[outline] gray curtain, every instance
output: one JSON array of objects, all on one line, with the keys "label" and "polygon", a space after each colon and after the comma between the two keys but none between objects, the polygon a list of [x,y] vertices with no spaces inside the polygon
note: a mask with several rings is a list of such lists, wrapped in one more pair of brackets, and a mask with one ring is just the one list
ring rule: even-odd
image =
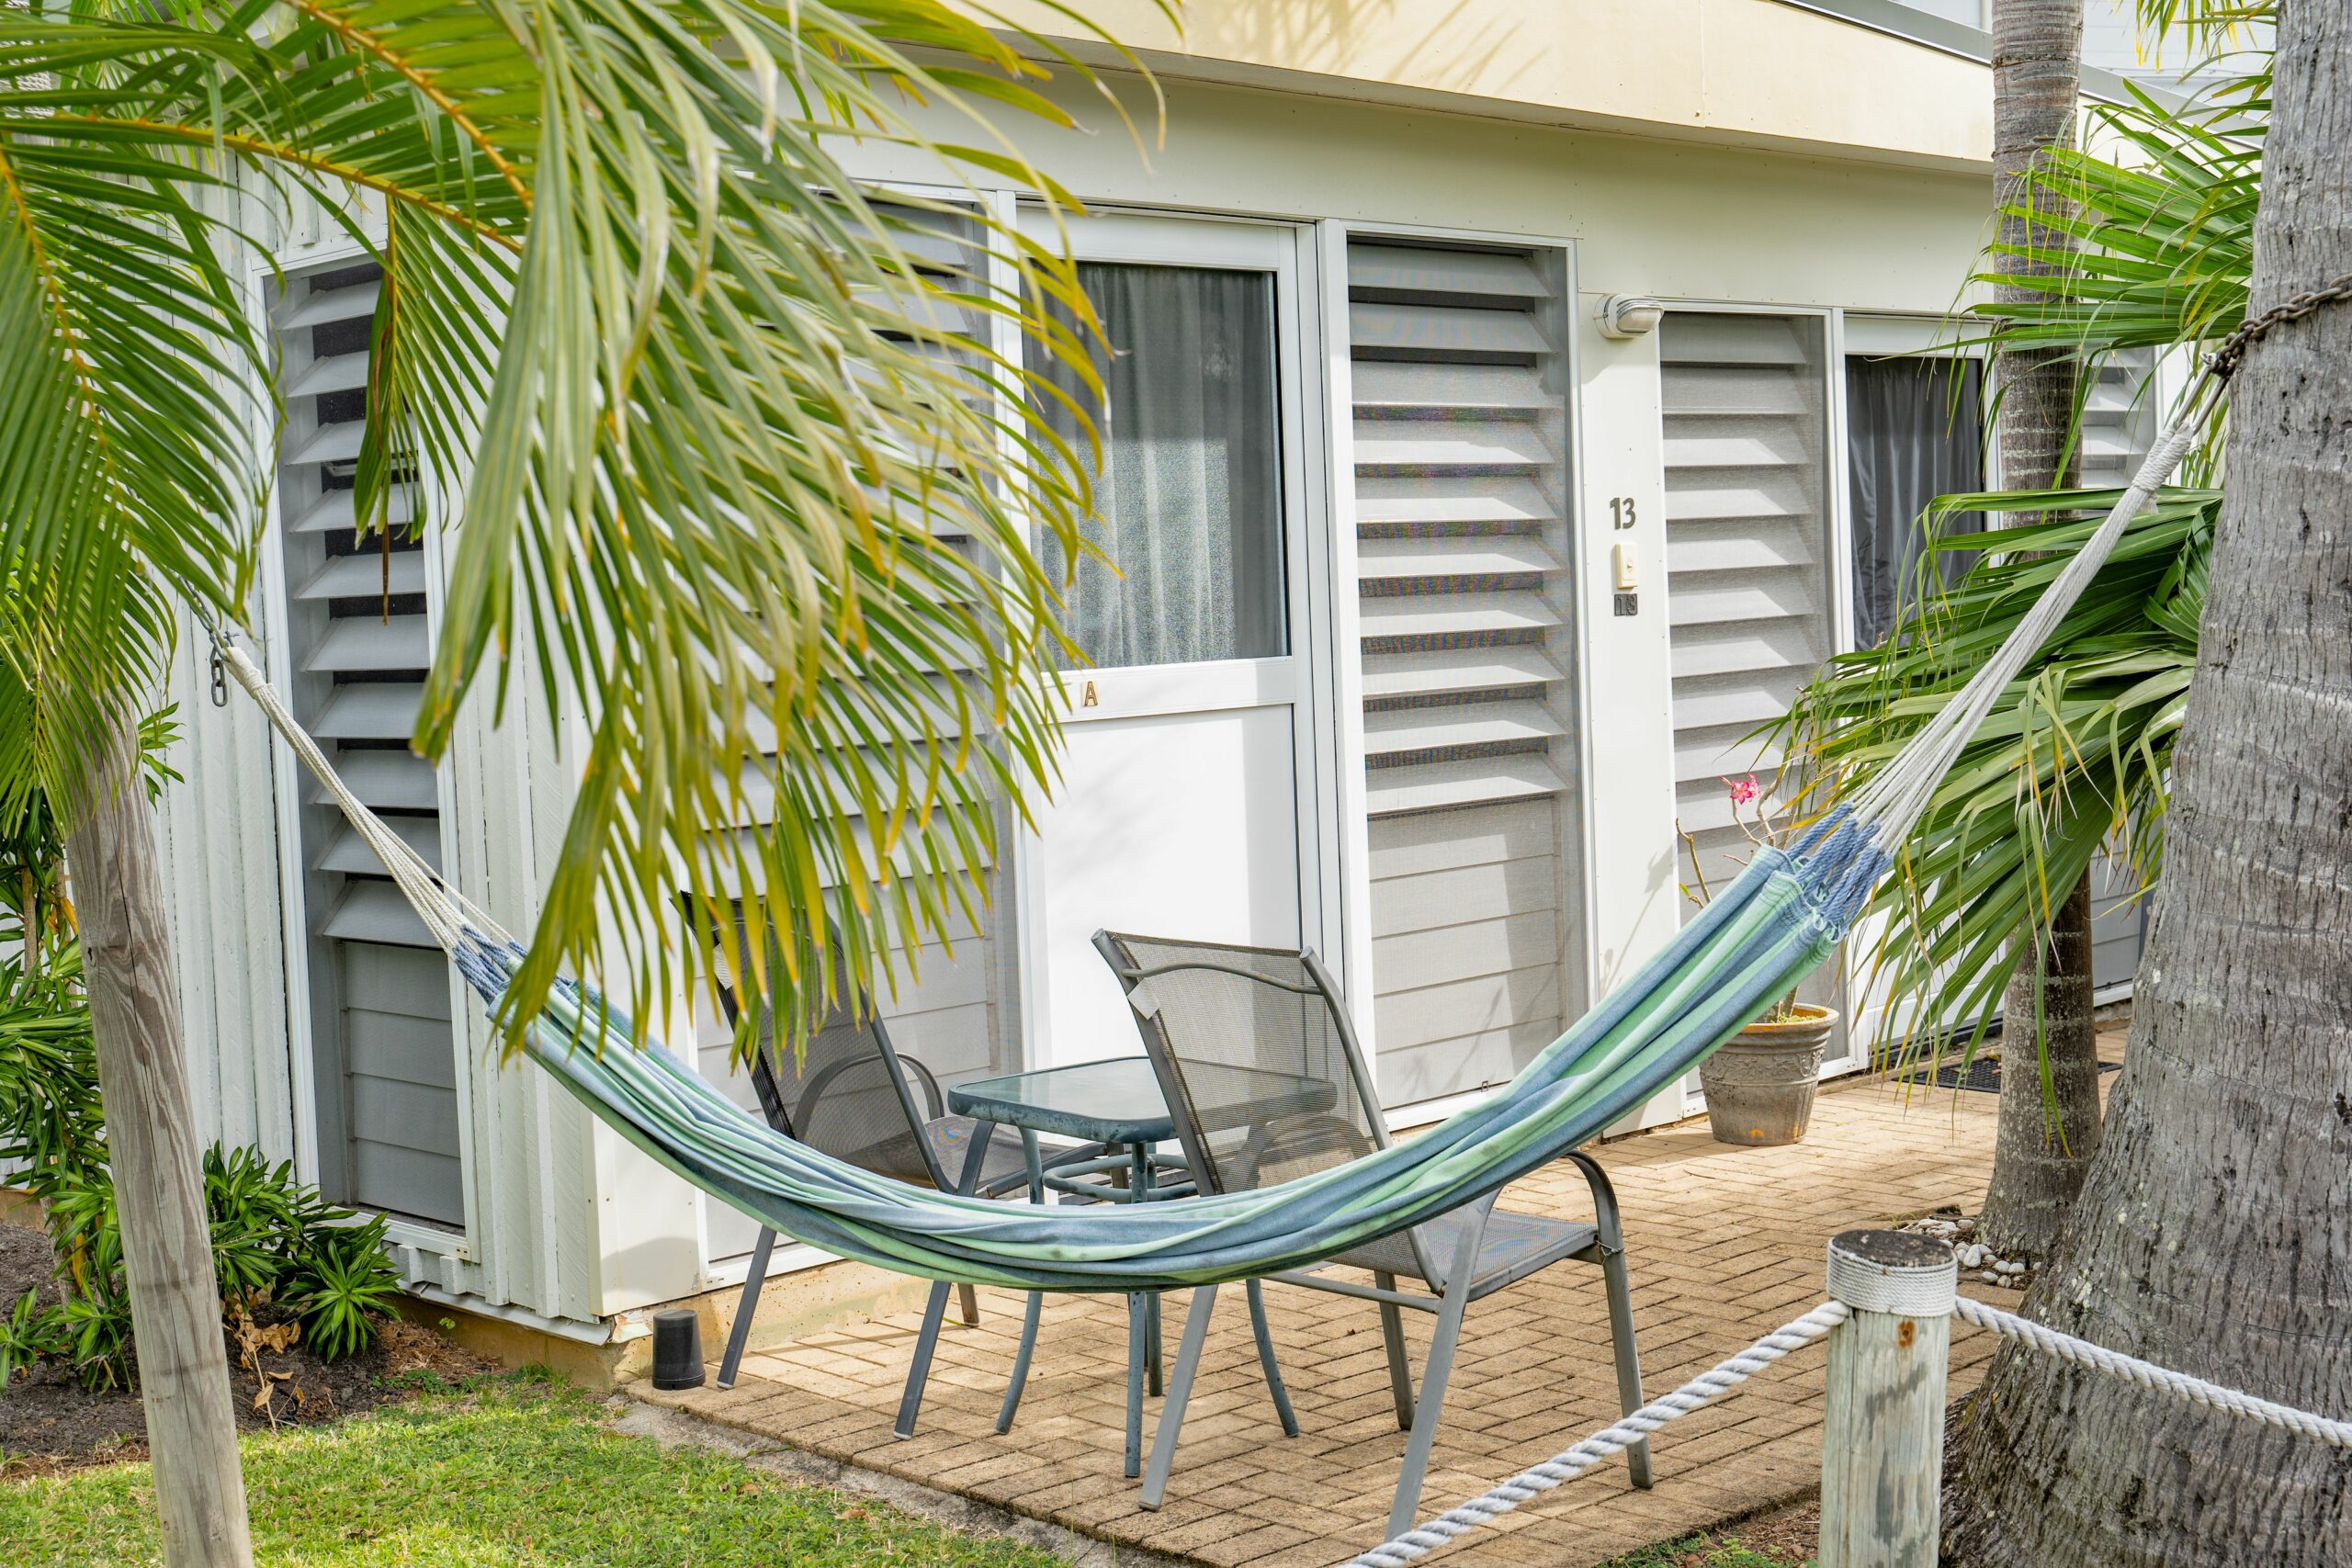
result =
[{"label": "gray curtain", "polygon": [[[1276,656],[1287,652],[1272,278],[1265,272],[1082,263],[1078,275],[1112,345],[1101,405],[1072,370],[1057,365],[1052,377],[1074,400],[1092,408],[1102,446],[1088,535],[1116,566],[1082,557],[1066,598],[1064,626],[1094,665],[1110,668]],[[1048,407],[1046,415],[1084,456],[1083,436],[1067,409]],[[1057,540],[1047,539],[1045,562],[1059,580],[1064,559]]]},{"label": "gray curtain", "polygon": [[[1903,606],[1915,601],[1922,589],[1951,585],[1964,572],[1970,558],[1948,554],[1938,557],[1929,580],[1921,580],[1926,509],[1936,497],[1984,489],[1980,364],[1973,360],[1848,358],[1847,374],[1853,595],[1858,644],[1874,647],[1893,630]],[[1938,526],[1944,535],[1982,530],[1981,513],[1941,517]]]}]

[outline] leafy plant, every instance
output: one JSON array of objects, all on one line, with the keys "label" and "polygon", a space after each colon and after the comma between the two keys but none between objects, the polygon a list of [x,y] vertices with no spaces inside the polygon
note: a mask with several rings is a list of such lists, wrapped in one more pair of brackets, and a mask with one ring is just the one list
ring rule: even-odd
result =
[{"label": "leafy plant", "polygon": [[[2172,750],[2191,672],[2218,505],[2218,423],[2205,448],[2136,520],[2079,602],[2006,693],[1943,781],[1853,942],[1873,978],[1889,988],[1883,1045],[1904,1055],[1956,1024],[1970,1027],[1963,1052],[1973,1053],[2018,960],[2104,846],[2115,851],[2145,890],[2161,874]],[[2081,245],[2073,254],[1995,243],[1977,282],[2032,288],[2038,299],[1977,303],[1994,347],[2058,349],[2095,367],[2120,350],[2197,350],[2235,327],[2248,297],[2268,60],[2257,55],[2207,119],[2183,119],[2147,99],[2096,111],[2091,148],[2054,151],[2028,177]],[[1931,536],[1896,629],[1881,646],[1833,659],[1778,728],[1792,755],[1805,758],[1810,807],[1822,809],[1858,790],[1951,699],[2119,499],[2118,490],[2055,490],[1941,497],[1926,521]],[[2151,20],[2172,15],[2206,30],[2263,17],[2267,6],[2219,6],[2145,0]],[[1980,534],[1946,534],[1944,519],[1978,511],[2002,525]],[[1975,561],[1954,587],[1941,587],[1943,564],[1956,552]]]},{"label": "leafy plant", "polygon": [[0,1391],[4,1391],[13,1379],[45,1359],[62,1358],[70,1348],[70,1341],[63,1333],[62,1321],[52,1310],[40,1307],[37,1290],[28,1290],[19,1296],[6,1318],[0,1318]]},{"label": "leafy plant", "polygon": [[399,1280],[381,1247],[385,1223],[379,1215],[361,1225],[315,1231],[303,1258],[290,1270],[284,1301],[299,1314],[305,1340],[320,1356],[332,1359],[357,1354],[373,1342],[379,1320],[390,1313]]}]

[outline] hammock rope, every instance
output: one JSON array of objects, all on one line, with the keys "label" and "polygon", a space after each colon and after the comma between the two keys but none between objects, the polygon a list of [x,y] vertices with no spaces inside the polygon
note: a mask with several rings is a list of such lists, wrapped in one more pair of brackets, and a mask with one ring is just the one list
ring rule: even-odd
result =
[{"label": "hammock rope", "polygon": [[[1487,1100],[1398,1145],[1276,1186],[1158,1204],[1061,1207],[959,1197],[880,1177],[793,1141],[741,1110],[661,1042],[637,1049],[628,1023],[583,982],[563,979],[528,1027],[524,1051],[594,1112],[661,1165],[786,1236],[908,1274],[1034,1290],[1159,1291],[1239,1280],[1306,1266],[1460,1207],[1589,1141],[1677,1078],[1765,1010],[1827,957],[1855,919],[1962,747],[2105,562],[2124,529],[2175,468],[2219,403],[2229,369],[2210,365],[2110,513],[1995,654],[1897,759],[1786,849],[1767,847],[1655,955]],[[360,802],[251,659],[206,618],[223,665],[352,823],[494,1017],[524,949]]]}]

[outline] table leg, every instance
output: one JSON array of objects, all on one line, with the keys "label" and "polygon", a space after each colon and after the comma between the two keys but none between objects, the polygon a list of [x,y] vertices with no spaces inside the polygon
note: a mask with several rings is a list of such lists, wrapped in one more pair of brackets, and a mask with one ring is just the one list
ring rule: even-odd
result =
[{"label": "table leg", "polygon": [[[1144,1350],[1149,1393],[1157,1397],[1163,1393],[1163,1349],[1159,1292],[1147,1292],[1144,1301],[1146,1322]],[[1131,1145],[1135,1168],[1131,1197],[1134,1202],[1150,1201],[1154,1180],[1149,1145]]]},{"label": "table leg", "polygon": [[[1042,1309],[1042,1292],[1031,1292],[1026,1297],[1023,1328],[1015,1360],[995,1429],[1001,1434],[1009,1431],[1018,1409],[1032,1364]],[[1035,1132],[1023,1128],[1022,1132],[1031,1201],[1041,1204],[1045,1200],[1043,1165]]]}]

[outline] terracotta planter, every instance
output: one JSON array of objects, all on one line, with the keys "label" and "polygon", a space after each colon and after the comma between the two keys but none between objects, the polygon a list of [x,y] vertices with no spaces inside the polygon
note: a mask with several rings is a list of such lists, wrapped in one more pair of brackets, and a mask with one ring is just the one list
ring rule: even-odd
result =
[{"label": "terracotta planter", "polygon": [[1703,1061],[1699,1070],[1715,1140],[1736,1145],[1768,1146],[1801,1141],[1807,1128],[1824,1053],[1838,1019],[1833,1010],[1800,1003],[1788,1021],[1752,1023]]}]

